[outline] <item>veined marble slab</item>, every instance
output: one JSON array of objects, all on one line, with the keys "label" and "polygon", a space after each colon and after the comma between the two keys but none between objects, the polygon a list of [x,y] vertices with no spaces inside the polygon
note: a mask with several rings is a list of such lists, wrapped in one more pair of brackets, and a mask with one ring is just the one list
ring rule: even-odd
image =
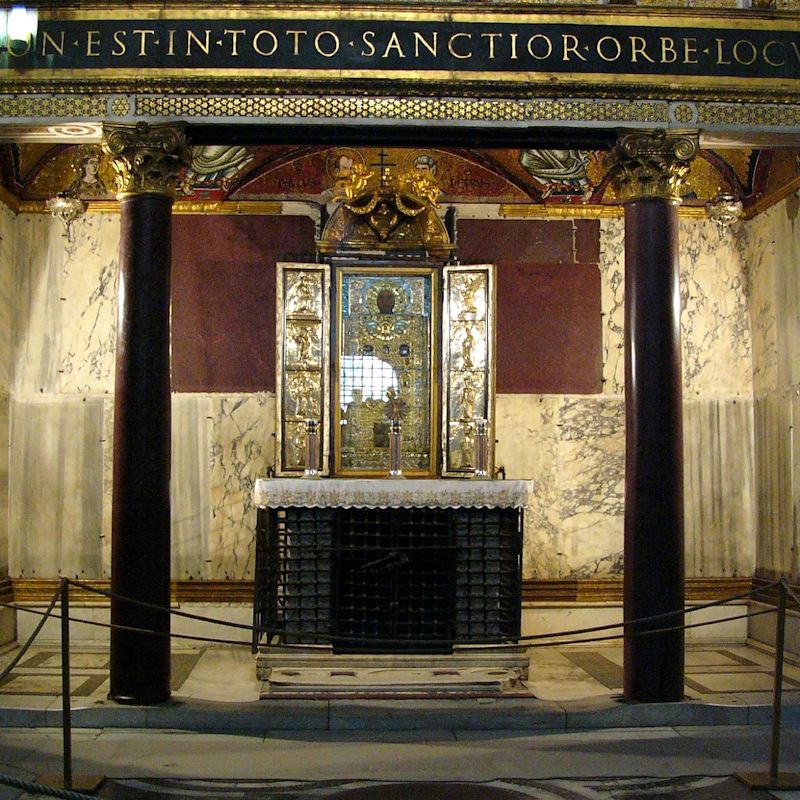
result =
[{"label": "veined marble slab", "polygon": [[772,574],[789,573],[796,580],[798,576],[798,534],[796,526],[798,500],[796,486],[800,481],[796,468],[796,435],[792,427],[800,424],[800,403],[797,398],[776,393],[757,399],[755,406],[755,442],[758,508],[758,529],[756,567]]},{"label": "veined marble slab", "polygon": [[601,274],[601,305],[603,316],[603,377],[605,394],[618,395],[624,391],[624,220],[620,218],[600,220],[600,260],[599,267]]},{"label": "veined marble slab", "polygon": [[753,404],[749,398],[733,398],[726,400],[688,400],[684,402],[684,483],[686,575],[691,577],[752,575],[755,563],[756,504],[754,478],[753,427]]},{"label": "veined marble slab", "polygon": [[60,288],[64,249],[60,223],[48,216],[24,214],[17,218],[17,246],[14,291],[14,306],[13,388],[18,395],[51,394],[59,389],[60,348],[62,335]]},{"label": "veined marble slab", "polygon": [[210,522],[210,456],[213,401],[209,396],[176,394],[172,398],[171,503],[171,523],[172,575],[174,579],[195,580],[206,578],[208,573]]},{"label": "veined marble slab", "polygon": [[101,570],[103,431],[103,400],[62,397],[40,401],[11,401],[10,548],[10,574],[15,577],[52,578],[62,575],[83,578],[97,578]]},{"label": "veined marble slab", "polygon": [[679,229],[682,361],[685,393],[695,396],[752,395],[752,347],[746,294],[746,264],[732,229],[724,234],[711,221],[681,221]]},{"label": "veined marble slab", "polygon": [[0,389],[8,390],[11,384],[12,344],[12,328],[14,288],[14,268],[16,260],[16,219],[12,211],[0,202]]},{"label": "veined marble slab", "polygon": [[116,343],[119,230],[119,215],[89,214],[82,217],[73,224],[73,242],[64,241],[64,256],[61,271],[60,288],[62,343],[59,355],[60,392],[113,392]]},{"label": "veined marble slab", "polygon": [[256,509],[253,499],[255,480],[266,475],[269,468],[274,466],[275,444],[275,396],[270,393],[237,396],[212,396],[210,474],[210,502],[211,512],[207,577],[215,579],[241,579],[253,577],[255,565],[255,535]]},{"label": "veined marble slab", "polygon": [[781,266],[779,253],[782,249],[782,243],[776,240],[776,221],[783,204],[778,204],[744,224],[747,260],[747,283],[753,347],[753,373],[754,395],[760,397],[778,389],[778,327],[776,323],[778,298],[776,293],[777,273]]}]

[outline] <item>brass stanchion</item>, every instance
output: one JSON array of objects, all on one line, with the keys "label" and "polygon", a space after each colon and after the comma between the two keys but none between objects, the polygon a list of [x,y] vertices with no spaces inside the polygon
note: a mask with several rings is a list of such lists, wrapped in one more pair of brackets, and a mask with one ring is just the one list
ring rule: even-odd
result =
[{"label": "brass stanchion", "polygon": [[786,580],[782,579],[778,586],[779,593],[776,622],[774,681],[772,712],[772,730],[769,772],[757,772],[737,773],[736,778],[752,789],[782,789],[789,790],[800,789],[800,774],[793,772],[779,772],[780,748],[780,735],[785,634],[787,591]]}]

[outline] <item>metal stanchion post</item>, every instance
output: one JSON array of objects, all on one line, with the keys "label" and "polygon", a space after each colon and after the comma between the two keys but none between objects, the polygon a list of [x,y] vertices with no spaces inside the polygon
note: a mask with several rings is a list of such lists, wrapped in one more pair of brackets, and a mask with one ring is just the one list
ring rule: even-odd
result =
[{"label": "metal stanchion post", "polygon": [[772,710],[772,724],[769,773],[741,773],[736,776],[741,782],[753,789],[800,789],[800,773],[779,772],[780,748],[780,736],[785,635],[787,592],[786,580],[782,579],[778,586],[778,600],[776,622],[774,684]]},{"label": "metal stanchion post", "polygon": [[63,772],[60,778],[56,775],[44,774],[37,779],[40,784],[71,790],[75,790],[88,794],[95,794],[103,782],[105,777],[81,775],[76,779],[73,774],[72,763],[72,730],[70,668],[70,640],[69,579],[63,578],[60,585],[61,641],[62,705]]},{"label": "metal stanchion post", "polygon": [[72,762],[71,729],[70,668],[69,611],[69,582],[63,578],[61,588],[61,650],[62,672],[62,710],[63,714],[62,725],[63,747],[63,785],[65,789],[73,789]]}]

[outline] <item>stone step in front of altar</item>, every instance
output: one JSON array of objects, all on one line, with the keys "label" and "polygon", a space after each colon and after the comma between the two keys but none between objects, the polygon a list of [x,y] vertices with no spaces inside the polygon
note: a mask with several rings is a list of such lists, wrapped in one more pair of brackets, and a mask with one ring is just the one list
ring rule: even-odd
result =
[{"label": "stone step in front of altar", "polygon": [[257,657],[257,676],[265,684],[261,696],[307,696],[440,694],[455,695],[503,695],[511,692],[529,694],[524,682],[529,675],[529,657],[524,647],[513,646],[493,648],[455,647],[453,654],[335,654],[327,647],[296,648],[282,647],[261,647]]},{"label": "stone step in front of altar", "polygon": [[441,695],[474,695],[499,696],[510,691],[528,693],[516,670],[504,668],[471,668],[454,669],[385,668],[323,669],[317,668],[273,669],[261,697],[291,694],[311,696],[368,695],[393,696],[410,694]]}]

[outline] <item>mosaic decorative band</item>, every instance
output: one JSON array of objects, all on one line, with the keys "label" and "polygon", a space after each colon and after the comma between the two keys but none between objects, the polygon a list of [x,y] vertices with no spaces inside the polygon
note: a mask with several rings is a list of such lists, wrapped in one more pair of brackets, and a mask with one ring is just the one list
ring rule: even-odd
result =
[{"label": "mosaic decorative band", "polygon": [[[796,129],[800,124],[800,105],[684,101],[673,103],[661,100],[575,99],[534,99],[530,100],[463,98],[317,96],[199,95],[33,95],[0,95],[0,118],[10,121],[24,119],[52,126],[57,122],[73,120],[110,121],[125,119],[174,119],[237,120],[243,123],[273,119],[402,120],[481,122],[551,122],[555,123],[666,126],[675,125],[701,128],[752,129]],[[69,138],[69,131],[65,129],[63,138]]]}]

